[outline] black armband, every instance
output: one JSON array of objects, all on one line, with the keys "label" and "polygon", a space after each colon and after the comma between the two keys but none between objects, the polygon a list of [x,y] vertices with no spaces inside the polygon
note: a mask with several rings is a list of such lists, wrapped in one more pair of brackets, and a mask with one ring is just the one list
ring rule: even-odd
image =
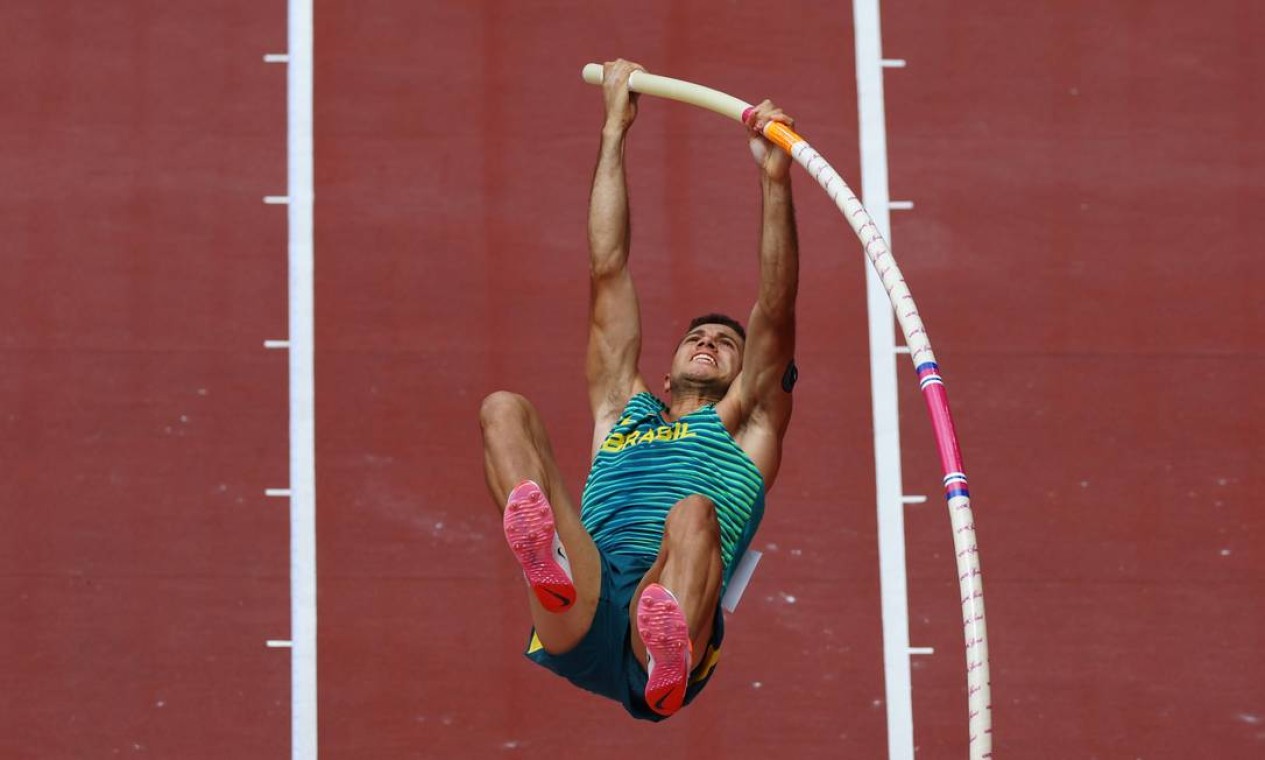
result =
[{"label": "black armband", "polygon": [[798,369],[793,359],[789,362],[782,378],[781,385],[784,392],[788,393],[792,392],[794,386],[798,379]]}]

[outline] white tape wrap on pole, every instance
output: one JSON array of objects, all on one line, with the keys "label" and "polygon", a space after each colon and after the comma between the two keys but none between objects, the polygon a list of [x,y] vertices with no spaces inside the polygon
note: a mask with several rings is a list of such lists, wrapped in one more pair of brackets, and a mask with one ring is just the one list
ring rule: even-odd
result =
[{"label": "white tape wrap on pole", "polygon": [[[636,92],[679,101],[715,112],[740,122],[743,112],[752,105],[715,89],[680,80],[651,74],[644,71],[636,71],[629,77],[629,89]],[[601,85],[603,80],[603,68],[601,64],[591,63],[583,67],[582,75],[585,82],[595,85]]]},{"label": "white tape wrap on pole", "polygon": [[[973,760],[992,758],[991,698],[982,580],[969,492],[942,378],[925,329],[910,292],[884,238],[858,198],[828,162],[800,136],[784,125],[773,121],[764,128],[764,136],[784,149],[820,184],[854,230],[889,297],[907,344],[931,418],[944,473],[943,483],[952,526],[962,603],[968,697],[969,757]],[[710,110],[740,122],[751,105],[717,90],[684,81],[638,71],[629,78],[630,91],[675,100]],[[582,69],[583,81],[599,86],[603,79],[603,66],[592,62]]]}]

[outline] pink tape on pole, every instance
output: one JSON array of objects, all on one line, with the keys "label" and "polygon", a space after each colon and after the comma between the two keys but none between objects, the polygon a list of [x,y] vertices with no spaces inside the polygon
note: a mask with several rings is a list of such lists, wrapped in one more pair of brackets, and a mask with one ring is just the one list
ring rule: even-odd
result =
[{"label": "pink tape on pole", "polygon": [[963,472],[963,465],[945,389],[942,383],[926,386],[923,393],[932,422],[942,466],[945,472]]}]

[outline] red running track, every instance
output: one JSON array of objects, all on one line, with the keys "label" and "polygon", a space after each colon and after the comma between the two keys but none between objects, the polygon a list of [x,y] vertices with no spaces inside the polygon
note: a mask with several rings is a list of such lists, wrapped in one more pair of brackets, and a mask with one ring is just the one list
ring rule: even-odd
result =
[{"label": "red running track", "polygon": [[0,758],[171,757],[279,757],[289,746],[289,661],[263,644],[288,633],[288,521],[282,504],[264,499],[264,489],[286,485],[286,373],[284,353],[263,351],[262,340],[286,334],[285,212],[260,200],[285,189],[284,69],[263,65],[262,53],[285,47],[284,9],[238,0],[209,3],[81,3],[64,0],[22,0],[0,4],[0,27],[8,31],[0,55],[0,177],[0,272],[0,599]]},{"label": "red running track", "polygon": [[[537,402],[577,493],[585,471],[589,431],[582,376],[586,305],[584,211],[600,116],[599,94],[578,79],[582,63],[620,55],[751,100],[770,96],[797,116],[804,135],[856,183],[856,103],[850,7],[795,3],[774,15],[751,3],[483,3],[316,2],[317,386],[320,738],[322,758],[643,757],[884,757],[885,734],[862,257],[845,223],[806,177],[798,180],[803,263],[799,400],[782,473],[757,544],[766,557],[730,628],[721,666],[705,697],[668,723],[651,727],[533,667],[519,655],[528,630],[522,590],[482,483],[476,412],[485,393],[509,386]],[[885,75],[892,194],[917,206],[893,216],[892,246],[923,313],[949,386],[974,497],[989,613],[996,755],[1001,758],[1253,758],[1265,746],[1263,517],[1261,513],[1265,410],[1248,382],[1265,370],[1256,209],[1264,202],[1262,10],[1248,1],[1208,0],[1196,15],[1177,3],[1023,4],[987,0],[972,7],[884,4],[884,54],[910,63]],[[0,54],[3,278],[0,282],[0,587],[8,604],[0,622],[0,757],[286,757],[289,744],[289,656],[263,642],[289,636],[285,504],[262,496],[286,478],[285,358],[261,345],[285,333],[285,212],[259,200],[284,191],[284,70],[260,59],[285,47],[284,8],[239,2],[100,4],[23,0],[0,7],[0,27],[23,31]],[[643,367],[654,375],[688,317],[712,306],[745,315],[753,296],[757,185],[739,126],[677,104],[645,101],[630,144],[636,266],[647,330]],[[967,755],[960,616],[947,515],[936,497],[907,513],[911,643],[937,652],[914,660],[915,740],[927,758]],[[911,369],[901,364],[905,490],[935,495],[940,474]]]}]

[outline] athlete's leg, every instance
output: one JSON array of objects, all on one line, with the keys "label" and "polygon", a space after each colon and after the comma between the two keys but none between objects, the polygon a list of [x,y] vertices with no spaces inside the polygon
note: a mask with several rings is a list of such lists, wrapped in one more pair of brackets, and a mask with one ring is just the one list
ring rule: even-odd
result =
[{"label": "athlete's leg", "polygon": [[569,609],[557,613],[546,610],[533,592],[528,594],[532,618],[538,635],[546,650],[554,654],[570,650],[588,631],[600,592],[601,580],[600,560],[595,546],[581,522],[566,489],[543,425],[534,407],[522,396],[501,390],[486,397],[479,412],[483,436],[486,479],[494,502],[503,514],[512,490],[524,480],[531,480],[539,485],[550,505],[557,532],[566,551],[576,592],[576,601]]},{"label": "athlete's leg", "polygon": [[703,653],[713,633],[716,607],[719,603],[723,573],[720,545],[720,533],[713,503],[703,495],[692,495],[675,504],[666,518],[664,538],[656,561],[646,573],[633,597],[630,609],[632,646],[639,661],[646,665],[646,648],[636,624],[639,601],[645,588],[652,583],[660,583],[675,596],[685,617],[694,652]]}]

